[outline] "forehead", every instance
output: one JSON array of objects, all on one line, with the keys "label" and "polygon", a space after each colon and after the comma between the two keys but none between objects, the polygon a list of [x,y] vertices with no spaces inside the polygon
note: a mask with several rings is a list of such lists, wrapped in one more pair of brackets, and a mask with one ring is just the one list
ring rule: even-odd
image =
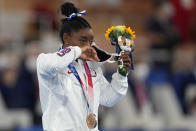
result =
[{"label": "forehead", "polygon": [[84,28],[86,29],[80,29],[79,31],[72,33],[72,37],[76,37],[74,38],[79,37],[85,37],[90,39],[94,37],[94,35],[93,30],[89,28]]}]

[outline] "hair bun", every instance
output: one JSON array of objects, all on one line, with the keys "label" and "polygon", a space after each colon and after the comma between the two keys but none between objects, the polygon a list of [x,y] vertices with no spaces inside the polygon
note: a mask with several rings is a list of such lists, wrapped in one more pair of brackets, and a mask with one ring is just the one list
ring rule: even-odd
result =
[{"label": "hair bun", "polygon": [[74,4],[69,2],[65,2],[67,3],[62,4],[60,10],[61,10],[61,14],[67,16],[73,13],[77,13],[79,10],[80,9],[76,8]]}]

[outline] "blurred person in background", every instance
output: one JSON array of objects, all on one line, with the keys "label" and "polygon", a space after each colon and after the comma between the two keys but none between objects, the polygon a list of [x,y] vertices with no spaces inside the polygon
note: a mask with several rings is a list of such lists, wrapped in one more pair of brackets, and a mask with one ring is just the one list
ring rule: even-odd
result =
[{"label": "blurred person in background", "polygon": [[32,114],[33,118],[36,119],[35,116],[36,116],[35,111],[35,105],[37,100],[38,90],[36,89],[37,85],[36,68],[36,61],[38,52],[38,48],[34,45],[31,44],[26,47],[24,57],[20,58],[21,56],[16,55],[14,52],[10,53],[11,52],[7,53],[4,51],[1,55],[1,64],[5,63],[1,69],[1,76],[0,74],[1,79],[0,84],[0,90],[2,94],[8,109],[25,109],[29,110]]},{"label": "blurred person in background", "polygon": [[39,90],[37,77],[36,66],[36,61],[38,56],[40,52],[40,46],[38,42],[39,41],[33,41],[29,43],[28,43],[25,48],[25,53],[24,57],[22,61],[22,64],[21,69],[24,74],[26,74],[25,77],[28,80],[23,82],[27,87],[29,83],[31,83],[32,89],[30,90],[33,95],[33,100],[32,105],[33,103],[33,108],[31,110],[33,114],[33,120],[35,125],[37,124],[41,124],[41,117],[38,111],[37,113],[37,110],[39,109],[36,109],[38,104],[40,104],[39,99]]},{"label": "blurred person in background", "polygon": [[184,113],[187,114],[189,113],[189,104],[187,104],[186,99],[186,93],[188,90],[189,89],[189,85],[194,84],[196,84],[196,77],[195,73],[196,69],[196,61],[195,56],[196,58],[196,51],[195,53],[196,48],[193,44],[189,43],[187,44],[182,44],[182,46],[177,46],[179,47],[175,48],[174,53],[172,57],[173,61],[172,68],[172,81],[171,81],[181,106]]},{"label": "blurred person in background", "polygon": [[150,52],[149,50],[150,55],[151,67],[149,74],[146,79],[148,79],[146,81],[147,87],[149,87],[153,84],[161,84],[170,83],[171,73],[172,55],[174,47],[179,43],[180,39],[179,35],[172,22],[172,17],[174,13],[174,10],[172,6],[171,1],[167,0],[160,0],[154,2],[154,10],[152,16],[148,19],[146,27],[151,43]]},{"label": "blurred person in background", "polygon": [[174,10],[172,5],[170,1],[166,0],[167,1],[154,2],[154,10],[152,16],[150,16],[147,22],[146,28],[149,33],[151,40],[151,49],[159,50],[163,49],[167,51],[170,50],[172,50],[175,45],[180,41],[180,38],[177,31],[172,22],[172,18],[174,13]]},{"label": "blurred person in background", "polygon": [[28,29],[27,27],[28,31],[27,33],[26,40],[27,42],[33,40],[40,40],[40,37],[42,37],[43,33],[48,32],[56,32],[57,30],[57,25],[56,16],[55,12],[56,13],[52,8],[49,1],[43,0],[36,0],[32,6],[31,4],[31,16],[32,18],[30,22],[29,20]]},{"label": "blurred person in background", "polygon": [[55,31],[57,30],[57,26],[56,15],[55,15],[53,10],[49,4],[49,2],[45,0],[39,0],[33,5],[32,10],[35,17],[36,22],[35,25],[36,23],[36,28],[40,31],[47,31],[51,29],[53,30],[51,31]]},{"label": "blurred person in background", "polygon": [[[178,4],[184,0],[163,1],[161,0],[155,4],[155,11],[150,20],[148,20],[147,27],[148,32],[149,30],[151,41],[151,50],[152,66],[148,75],[146,81],[147,86],[149,87],[153,84],[163,84],[168,83],[172,84],[172,88],[174,88],[176,98],[180,104],[183,112],[187,114],[187,109],[185,101],[185,95],[186,89],[190,83],[195,83],[194,68],[195,62],[194,64],[195,50],[194,43],[191,41],[190,43],[190,21],[188,11],[184,9],[180,11],[185,13],[179,13],[179,9],[177,7],[181,8],[183,6]],[[187,46],[180,46],[184,44],[187,44]],[[187,0],[187,4],[191,4]]]}]

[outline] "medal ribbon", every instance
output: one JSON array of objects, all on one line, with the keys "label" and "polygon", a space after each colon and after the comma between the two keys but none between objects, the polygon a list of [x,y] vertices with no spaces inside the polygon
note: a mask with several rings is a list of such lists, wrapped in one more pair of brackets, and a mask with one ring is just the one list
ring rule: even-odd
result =
[{"label": "medal ribbon", "polygon": [[94,99],[93,88],[92,78],[91,75],[90,70],[87,63],[85,62],[87,61],[83,61],[84,68],[88,78],[88,88],[85,89],[85,87],[82,81],[82,80],[79,75],[76,69],[73,65],[73,64],[68,65],[68,67],[74,75],[79,82],[83,90],[84,95],[87,100],[87,104],[89,109],[90,109],[90,112],[94,111],[93,110],[93,103]]},{"label": "medal ribbon", "polygon": [[88,96],[89,102],[89,103],[93,110],[94,93],[93,90],[93,86],[92,79],[89,67],[86,61],[83,61],[83,63],[85,70],[86,73],[88,78],[88,94],[89,98]]}]

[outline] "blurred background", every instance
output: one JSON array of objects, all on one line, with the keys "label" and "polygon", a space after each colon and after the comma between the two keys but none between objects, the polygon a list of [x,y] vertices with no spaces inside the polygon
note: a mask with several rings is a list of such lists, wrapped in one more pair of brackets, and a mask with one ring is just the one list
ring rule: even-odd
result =
[{"label": "blurred background", "polygon": [[[134,56],[134,62],[135,70],[130,72],[129,77],[129,89],[126,97],[122,99],[119,103],[112,108],[107,108],[100,106],[99,113],[99,126],[100,130],[109,131],[196,131],[196,0],[71,0],[82,10],[87,10],[88,15],[85,17],[91,24],[95,34],[95,42],[101,48],[109,52],[114,52],[115,50],[105,38],[104,34],[108,27],[112,25],[136,26],[136,36]],[[39,99],[39,90],[36,72],[36,59],[40,52],[55,52],[59,48],[61,43],[58,35],[59,27],[59,7],[65,0],[0,0],[0,131],[42,131],[41,118],[42,114]],[[112,73],[116,71],[117,65],[105,64],[103,68],[104,74],[110,82]]]}]

